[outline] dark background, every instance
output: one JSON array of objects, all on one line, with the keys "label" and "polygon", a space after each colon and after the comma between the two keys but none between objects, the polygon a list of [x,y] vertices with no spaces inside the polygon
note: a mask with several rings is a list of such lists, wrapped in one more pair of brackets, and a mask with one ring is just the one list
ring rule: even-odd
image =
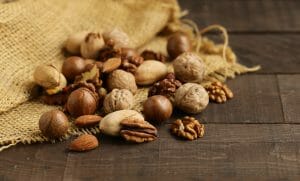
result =
[{"label": "dark background", "polygon": [[[172,136],[168,130],[170,125],[166,124],[160,127],[159,132],[160,138],[153,142],[145,144],[129,144],[117,138],[99,136],[100,148],[86,153],[69,153],[65,149],[70,140],[54,144],[17,145],[0,153],[0,180],[164,180],[196,180],[203,179],[230,180],[234,178],[240,180],[247,178],[251,180],[258,178],[272,180],[300,180],[300,174],[300,83],[300,1],[292,0],[180,0],[183,9],[189,9],[190,13],[188,17],[197,22],[200,28],[216,23],[226,26],[230,34],[230,44],[237,54],[241,63],[251,66],[261,64],[263,69],[255,73],[240,76],[233,80],[229,80],[228,84],[232,89],[235,95],[234,99],[224,104],[210,104],[202,114],[197,116],[206,126],[206,132],[205,137],[192,142],[179,140]],[[175,116],[181,116],[178,112]]]}]

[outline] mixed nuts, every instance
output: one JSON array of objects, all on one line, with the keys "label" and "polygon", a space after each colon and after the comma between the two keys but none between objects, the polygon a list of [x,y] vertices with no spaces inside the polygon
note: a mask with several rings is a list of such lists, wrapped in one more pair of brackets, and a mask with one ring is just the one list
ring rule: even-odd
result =
[{"label": "mixed nuts", "polygon": [[[65,44],[65,49],[71,56],[64,60],[61,71],[53,65],[41,65],[37,67],[33,75],[36,84],[42,87],[44,91],[42,97],[43,102],[47,104],[64,105],[63,111],[55,110],[44,113],[39,119],[39,127],[42,134],[51,139],[56,139],[66,135],[71,124],[67,116],[74,117],[73,125],[79,128],[99,127],[101,133],[109,135],[122,137],[126,141],[138,143],[153,141],[158,138],[157,128],[153,125],[158,126],[170,118],[175,107],[189,114],[201,113],[207,106],[210,100],[221,104],[234,96],[231,90],[224,84],[218,82],[204,87],[200,85],[205,77],[206,69],[205,64],[197,54],[192,52],[193,48],[191,41],[185,33],[177,32],[170,36],[166,47],[169,57],[161,53],[150,50],[144,50],[139,55],[138,50],[130,47],[131,43],[127,34],[118,28],[103,32],[92,32],[84,31],[70,35]],[[202,137],[204,133],[204,126],[192,117],[185,117],[172,123],[171,132],[178,136],[192,140]],[[68,149],[74,151],[86,151],[91,150],[99,146],[97,138],[92,135],[86,134],[80,136],[72,141]],[[135,103],[134,96],[138,90],[139,86],[151,86],[149,90],[148,99],[144,101],[142,113],[132,110]],[[165,62],[171,63],[175,72],[170,72]]]}]

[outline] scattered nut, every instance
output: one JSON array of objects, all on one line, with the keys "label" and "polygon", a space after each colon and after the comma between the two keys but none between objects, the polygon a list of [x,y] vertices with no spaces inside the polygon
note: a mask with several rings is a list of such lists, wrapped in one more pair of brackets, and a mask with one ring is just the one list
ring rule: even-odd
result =
[{"label": "scattered nut", "polygon": [[136,70],[137,70],[138,66],[140,66],[144,61],[143,57],[139,56],[129,56],[131,57],[123,58],[122,59],[122,63],[121,68],[124,70],[133,74],[135,74]]},{"label": "scattered nut", "polygon": [[72,81],[78,75],[79,75],[85,71],[85,68],[86,64],[84,60],[80,57],[73,56],[68,58],[64,61],[62,68],[62,72],[63,74],[67,79]]},{"label": "scattered nut", "polygon": [[168,72],[167,67],[166,65],[158,61],[152,60],[147,60],[138,67],[135,73],[135,79],[138,85],[150,85],[166,76]]},{"label": "scattered nut", "polygon": [[76,117],[84,115],[87,115],[94,114],[97,108],[98,102],[98,97],[97,93],[93,92],[87,88],[83,87],[74,91],[69,95],[66,106],[67,111],[73,116]]},{"label": "scattered nut", "polygon": [[215,102],[219,103],[223,103],[227,101],[229,99],[233,98],[233,93],[229,88],[227,85],[223,84],[220,82],[215,82],[205,87],[206,91],[207,90],[209,97],[209,99]]},{"label": "scattered nut", "polygon": [[74,124],[78,127],[82,128],[83,127],[89,127],[94,126],[100,122],[102,118],[101,116],[95,115],[85,115],[78,117],[74,122]]},{"label": "scattered nut", "polygon": [[89,33],[85,38],[83,42],[81,44],[80,49],[82,57],[87,58],[96,59],[99,53],[99,52],[105,45],[102,35],[99,33]]},{"label": "scattered nut", "polygon": [[156,124],[159,124],[165,121],[171,117],[173,109],[172,103],[169,100],[169,99],[163,96],[159,95],[155,95],[155,96],[150,97],[144,102],[143,107],[143,113],[145,116],[146,120],[152,122]]},{"label": "scattered nut", "polygon": [[110,58],[104,62],[103,65],[102,72],[105,73],[109,73],[117,69],[121,64],[121,58]]},{"label": "scattered nut", "polygon": [[129,47],[130,41],[130,40],[127,34],[121,30],[117,28],[112,29],[103,33],[104,41],[105,39],[106,44],[108,44],[108,41],[113,40],[114,44],[115,49],[116,48]]},{"label": "scattered nut", "polygon": [[125,89],[114,89],[105,97],[103,105],[105,113],[110,113],[118,110],[131,109],[131,108],[133,105],[134,100],[133,95],[129,90]]},{"label": "scattered nut", "polygon": [[58,138],[66,134],[69,127],[69,124],[68,119],[65,114],[61,111],[57,110],[53,110],[43,113],[39,120],[39,128],[43,135],[50,138]]},{"label": "scattered nut", "polygon": [[141,114],[136,111],[132,110],[120,110],[107,114],[100,122],[99,127],[101,132],[108,135],[114,136],[118,136],[120,135],[121,127],[121,122],[126,119],[133,119],[144,120],[144,118]]},{"label": "scattered nut", "polygon": [[130,73],[126,72],[127,71],[117,69],[111,73],[110,74],[107,81],[107,86],[109,91],[113,90],[114,89],[126,89],[130,90],[133,94],[135,94],[137,90],[137,87],[134,76]]},{"label": "scattered nut", "polygon": [[84,31],[76,33],[75,33],[69,36],[65,44],[65,47],[68,52],[75,55],[80,55],[80,46],[82,42],[83,42],[86,37],[88,33],[88,31]]},{"label": "scattered nut", "polygon": [[68,148],[68,149],[72,151],[76,151],[80,152],[87,151],[94,149],[99,146],[99,143],[96,137],[92,135],[86,134],[85,134],[78,137],[71,142]]},{"label": "scattered nut", "polygon": [[201,83],[204,77],[206,69],[204,62],[201,60],[199,56],[193,53],[188,52],[182,54],[175,59],[173,63],[174,71],[176,76],[180,81],[184,82]]},{"label": "scattered nut", "polygon": [[35,70],[34,75],[33,73],[35,83],[36,83],[41,86],[47,89],[48,88],[54,88],[58,86],[59,86],[60,82],[60,74],[61,74],[54,65],[39,65]]},{"label": "scattered nut", "polygon": [[91,70],[85,72],[78,76],[77,75],[74,82],[75,84],[82,83],[93,83],[95,86],[100,87],[102,84],[102,80],[100,78],[100,74],[99,69],[96,64],[90,69]]},{"label": "scattered nut", "polygon": [[184,33],[180,32],[177,32],[173,34],[168,38],[167,46],[167,50],[169,55],[172,59],[174,59],[181,54],[185,52],[187,52],[191,50],[191,42],[188,36]]},{"label": "scattered nut", "polygon": [[204,110],[207,106],[209,102],[209,98],[208,94],[204,88],[200,85],[195,83],[186,83],[177,89],[175,93],[175,104],[178,108],[187,113],[191,113],[194,114],[199,113]]},{"label": "scattered nut", "polygon": [[159,52],[155,52],[151,50],[144,50],[141,55],[144,59],[145,60],[155,60],[163,62],[166,62],[167,61],[167,57],[161,53]]},{"label": "scattered nut", "polygon": [[174,122],[173,123],[171,127],[171,132],[175,135],[179,137],[182,137],[189,140],[194,140],[198,138],[200,138],[204,136],[204,125],[199,123],[200,122],[193,117],[189,117],[187,116],[182,119],[178,119]]}]

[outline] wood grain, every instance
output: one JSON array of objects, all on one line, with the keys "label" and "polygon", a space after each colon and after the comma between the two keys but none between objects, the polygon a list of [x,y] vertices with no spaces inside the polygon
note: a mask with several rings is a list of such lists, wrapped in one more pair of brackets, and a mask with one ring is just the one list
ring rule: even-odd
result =
[{"label": "wood grain", "polygon": [[239,0],[191,0],[179,0],[179,2],[183,8],[189,10],[190,13],[187,17],[193,20],[202,28],[212,24],[220,24],[226,27],[231,32],[300,32],[300,21],[297,21],[297,17],[300,17],[300,1],[294,0],[253,0],[249,1]]},{"label": "wood grain", "polygon": [[278,75],[279,85],[281,98],[283,106],[283,111],[286,123],[296,123],[294,122],[300,123],[300,74],[295,74],[297,75]]}]

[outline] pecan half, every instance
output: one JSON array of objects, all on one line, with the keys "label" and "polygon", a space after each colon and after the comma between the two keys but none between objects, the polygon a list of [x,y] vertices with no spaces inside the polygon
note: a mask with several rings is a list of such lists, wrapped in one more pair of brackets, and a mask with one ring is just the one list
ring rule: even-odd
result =
[{"label": "pecan half", "polygon": [[129,119],[125,119],[120,123],[122,128],[121,127],[120,135],[126,140],[132,142],[140,143],[153,141],[154,140],[157,138],[157,129],[152,125],[146,121],[132,118],[127,118]]},{"label": "pecan half", "polygon": [[139,56],[132,56],[124,58],[122,60],[121,68],[126,71],[134,74],[136,71],[137,67],[143,63],[144,61],[143,57]]},{"label": "pecan half", "polygon": [[229,88],[227,85],[223,84],[220,82],[215,82],[205,87],[209,95],[209,99],[212,101],[219,103],[223,103],[227,101],[229,99],[233,98],[233,93]]},{"label": "pecan half", "polygon": [[200,122],[193,117],[189,117],[187,116],[182,119],[178,119],[174,122],[173,123],[171,127],[171,132],[177,136],[185,138],[189,140],[194,140],[196,139],[204,136],[204,125],[199,123]]}]

